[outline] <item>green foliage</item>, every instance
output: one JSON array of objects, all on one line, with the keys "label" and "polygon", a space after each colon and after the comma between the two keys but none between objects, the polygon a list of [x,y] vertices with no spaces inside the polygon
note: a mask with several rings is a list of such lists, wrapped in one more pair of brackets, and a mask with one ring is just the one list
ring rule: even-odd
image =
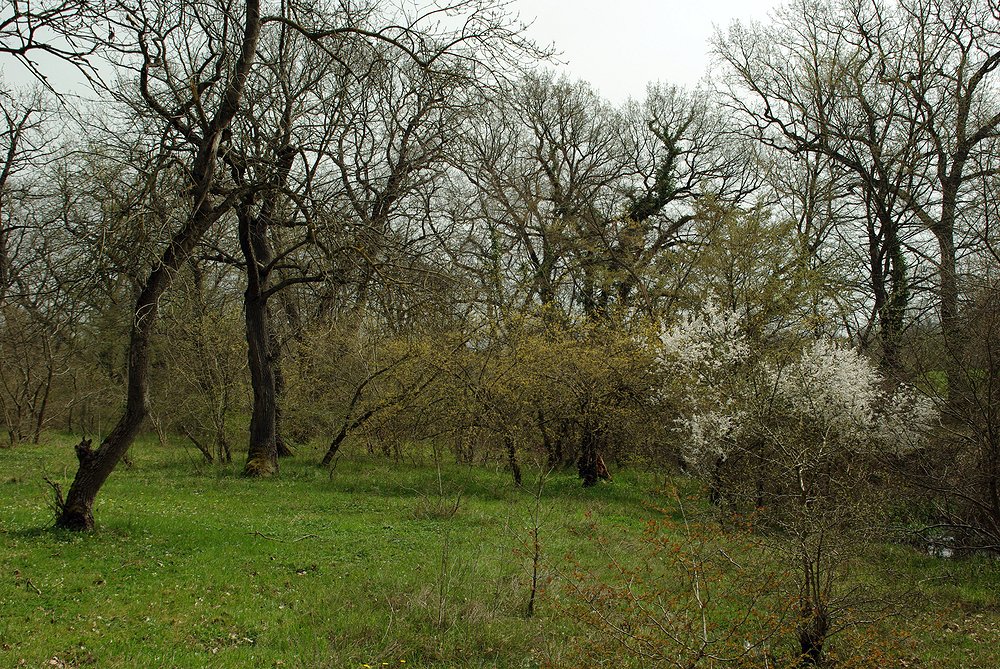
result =
[{"label": "green foliage", "polygon": [[568,323],[554,320],[543,313],[539,318],[527,317],[488,330],[467,345],[441,356],[439,364],[442,370],[439,401],[447,407],[452,436],[476,433],[491,453],[509,447],[530,457],[545,458],[551,468],[576,461],[590,438],[600,453],[621,463],[651,453],[662,435],[662,424],[648,419],[657,397],[658,379],[652,351],[643,337],[602,322]]},{"label": "green foliage", "polygon": [[[59,666],[137,667],[381,667],[474,667],[601,666],[581,659],[597,649],[618,668],[650,666],[643,658],[628,656],[574,614],[573,569],[595,575],[583,584],[616,583],[623,572],[607,565],[611,553],[625,570],[645,572],[650,587],[674,590],[670,564],[695,550],[730,576],[737,570],[718,549],[748,569],[745,537],[704,521],[704,507],[688,501],[690,535],[675,510],[666,516],[648,510],[645,501],[653,498],[669,508],[670,497],[651,496],[649,477],[621,471],[613,484],[584,492],[572,476],[555,474],[542,490],[544,583],[533,619],[523,617],[530,576],[519,552],[530,535],[535,492],[511,488],[505,475],[490,469],[455,465],[395,464],[354,450],[346,454],[332,477],[311,465],[315,450],[284,464],[281,478],[268,481],[245,481],[236,466],[198,468],[199,457],[145,438],[133,449],[134,467],[118,472],[99,499],[102,528],[89,536],[50,531],[50,492],[41,480],[43,474],[64,481],[74,439],[66,436],[43,446],[4,451],[4,480],[0,482],[0,535],[3,541],[4,578],[0,582],[0,666]],[[997,564],[990,560],[940,561],[896,546],[876,552],[853,578],[918,589],[905,622],[883,621],[871,634],[885,643],[884,666],[984,667],[998,664]],[[423,510],[441,492],[463,492],[458,513],[427,515]],[[847,657],[857,638],[837,637],[830,652]],[[736,609],[749,603],[732,590],[712,604],[730,601]],[[759,574],[781,568],[765,553]],[[775,643],[777,657],[789,646]]]},{"label": "green foliage", "polygon": [[823,263],[809,246],[810,242],[797,228],[794,220],[781,217],[759,204],[746,210],[705,200],[699,203],[694,225],[701,243],[686,250],[693,270],[688,290],[695,305],[711,295],[722,309],[739,315],[747,336],[754,344],[775,346],[779,342],[800,339],[804,336],[836,331],[840,317],[837,299],[843,288],[834,268]]}]

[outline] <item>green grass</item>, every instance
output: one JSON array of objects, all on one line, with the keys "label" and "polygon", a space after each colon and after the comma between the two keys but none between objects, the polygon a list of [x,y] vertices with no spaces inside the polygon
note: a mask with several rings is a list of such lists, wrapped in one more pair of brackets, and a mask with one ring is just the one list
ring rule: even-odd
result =
[{"label": "green grass", "polygon": [[[583,650],[604,638],[573,615],[579,606],[565,582],[576,567],[604,571],[610,555],[639,563],[646,552],[641,532],[657,499],[653,477],[627,471],[616,473],[615,483],[584,491],[571,473],[554,475],[541,499],[545,587],[534,618],[525,617],[531,562],[526,548],[535,501],[531,491],[514,489],[505,471],[448,464],[438,469],[429,461],[396,464],[353,452],[343,459],[332,476],[312,465],[320,453],[307,450],[282,463],[282,476],[266,482],[241,479],[238,468],[200,465],[190,452],[144,440],[133,449],[134,465],[116,470],[97,501],[98,532],[82,535],[52,531],[46,475],[67,485],[73,472],[72,439],[53,436],[50,444],[0,450],[0,667],[502,667],[581,666]],[[895,646],[897,666],[944,667],[999,667],[998,563],[984,559],[941,561],[898,547],[884,547],[867,577],[888,586],[913,583],[906,615],[880,624],[879,635],[907,634]],[[612,666],[649,666],[622,656]],[[448,513],[460,492],[458,512]],[[597,532],[607,548],[590,539]]]}]

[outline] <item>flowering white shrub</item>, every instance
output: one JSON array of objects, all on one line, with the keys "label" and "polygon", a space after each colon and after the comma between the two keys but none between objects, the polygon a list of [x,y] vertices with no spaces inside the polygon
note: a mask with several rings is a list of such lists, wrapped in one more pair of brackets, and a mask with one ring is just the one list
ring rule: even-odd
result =
[{"label": "flowering white shrub", "polygon": [[660,332],[657,360],[669,381],[669,387],[664,389],[664,394],[680,415],[675,420],[679,431],[686,436],[685,460],[696,468],[726,455],[726,442],[744,420],[739,385],[740,371],[749,362],[750,348],[738,314],[720,309],[714,300],[710,300],[698,311],[684,316],[676,323]]},{"label": "flowering white shrub", "polygon": [[911,387],[901,385],[890,391],[875,365],[856,350],[828,340],[816,340],[790,359],[767,361],[766,351],[751,351],[737,314],[723,311],[711,300],[701,311],[664,330],[660,338],[661,351],[658,360],[663,367],[675,404],[681,415],[675,422],[685,438],[685,459],[695,467],[710,468],[739,449],[759,448],[762,442],[800,461],[797,465],[838,454],[902,450],[913,446],[936,417],[931,401]]},{"label": "flowering white shrub", "polygon": [[677,419],[676,424],[686,434],[688,447],[684,455],[688,462],[696,464],[711,462],[728,455],[726,446],[728,441],[738,430],[744,418],[744,413],[732,406],[728,411],[711,410]]},{"label": "flowering white shrub", "polygon": [[[758,418],[774,439],[783,440],[786,448],[796,439],[798,451],[823,449],[842,453],[881,452],[907,447],[920,440],[925,430],[935,417],[930,401],[908,386],[902,384],[889,391],[885,380],[872,362],[857,351],[827,340],[820,340],[805,348],[796,360],[782,368],[768,367],[764,373],[766,385],[774,388],[771,398],[759,397]],[[767,425],[784,425],[781,431]]]},{"label": "flowering white shrub", "polygon": [[699,379],[706,380],[714,373],[722,372],[746,359],[749,353],[749,347],[741,323],[740,316],[734,312],[721,310],[714,300],[709,300],[699,311],[685,316],[677,323],[662,330],[660,337],[661,350],[659,359],[662,364],[676,367],[693,374]]},{"label": "flowering white shrub", "polygon": [[828,430],[833,429],[843,436],[860,437],[873,421],[876,403],[881,399],[881,377],[870,363],[853,350],[840,347],[831,342],[820,339],[804,350],[798,360],[782,368],[770,367],[766,369],[767,385],[774,388],[773,403],[776,408],[801,421],[818,423]]},{"label": "flowering white shrub", "polygon": [[911,450],[920,444],[925,436],[926,430],[939,422],[940,412],[933,399],[909,385],[900,385],[888,399],[880,415],[879,427],[881,431],[878,438],[881,442],[902,452]]},{"label": "flowering white shrub", "polygon": [[838,577],[849,570],[843,567],[874,536],[889,492],[880,476],[882,455],[898,453],[914,446],[935,418],[930,402],[913,388],[888,384],[874,365],[856,350],[828,340],[813,341],[797,351],[785,344],[768,351],[751,348],[736,315],[723,313],[710,303],[702,313],[685,319],[663,333],[660,360],[674,409],[682,415],[675,422],[684,439],[684,460],[707,480],[712,500],[767,526],[773,547],[786,557],[796,575],[789,593],[797,599],[796,631],[804,654],[821,647],[831,632],[831,619],[844,626],[846,606],[856,595],[857,587],[843,588]]}]

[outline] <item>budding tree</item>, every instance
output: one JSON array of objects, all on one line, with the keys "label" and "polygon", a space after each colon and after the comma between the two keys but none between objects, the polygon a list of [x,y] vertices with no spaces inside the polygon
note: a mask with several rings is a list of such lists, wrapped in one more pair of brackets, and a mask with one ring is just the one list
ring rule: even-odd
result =
[{"label": "budding tree", "polygon": [[[745,121],[747,131],[766,143],[795,154],[822,154],[851,176],[844,196],[853,202],[865,231],[867,267],[875,323],[880,330],[885,368],[898,371],[900,339],[909,302],[913,257],[907,253],[909,229],[928,231],[936,244],[937,302],[942,334],[953,366],[961,346],[959,311],[959,266],[962,232],[980,216],[975,189],[983,178],[997,173],[998,166],[990,147],[1000,128],[1000,99],[995,94],[1000,53],[1000,35],[994,3],[983,0],[897,0],[890,2],[793,2],[777,13],[773,25],[737,24],[716,39],[716,49],[724,65],[730,103]],[[953,367],[950,376],[957,382],[961,377]]]},{"label": "budding tree", "polygon": [[686,440],[686,459],[693,470],[709,478],[714,500],[733,513],[750,514],[771,530],[778,530],[776,546],[796,566],[798,614],[797,634],[803,661],[814,665],[822,660],[826,639],[851,621],[847,612],[855,602],[841,586],[845,563],[870,539],[884,492],[876,475],[886,457],[916,448],[935,416],[929,401],[910,387],[900,386],[890,393],[877,367],[854,350],[822,338],[795,350],[754,350],[744,337],[739,318],[710,306],[665,331],[661,353],[664,366],[678,379],[681,392],[679,427]]}]

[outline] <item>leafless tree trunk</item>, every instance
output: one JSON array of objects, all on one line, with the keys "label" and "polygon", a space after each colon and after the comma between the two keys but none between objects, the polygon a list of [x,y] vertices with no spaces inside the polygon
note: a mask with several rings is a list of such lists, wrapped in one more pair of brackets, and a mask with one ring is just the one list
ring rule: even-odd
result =
[{"label": "leafless tree trunk", "polygon": [[[231,199],[216,197],[218,155],[228,129],[239,108],[244,86],[256,54],[256,46],[261,26],[259,0],[247,0],[234,71],[225,79],[216,110],[210,117],[205,117],[201,133],[192,129],[154,97],[149,88],[150,70],[160,66],[159,58],[166,57],[149,51],[153,37],[146,31],[149,27],[138,24],[137,39],[145,57],[139,75],[144,101],[161,116],[178,127],[196,152],[190,170],[192,210],[181,227],[177,230],[143,285],[135,304],[128,353],[127,392],[125,409],[115,426],[96,450],[84,441],[77,447],[78,469],[68,493],[57,515],[57,527],[73,530],[90,530],[94,528],[93,506],[98,492],[136,437],[148,413],[150,344],[160,299],[182,265],[188,261],[202,235],[232,207]],[[202,113],[200,96],[204,94],[198,81],[191,86],[192,99],[186,109],[196,105]],[[205,83],[206,89],[216,82]]]}]

